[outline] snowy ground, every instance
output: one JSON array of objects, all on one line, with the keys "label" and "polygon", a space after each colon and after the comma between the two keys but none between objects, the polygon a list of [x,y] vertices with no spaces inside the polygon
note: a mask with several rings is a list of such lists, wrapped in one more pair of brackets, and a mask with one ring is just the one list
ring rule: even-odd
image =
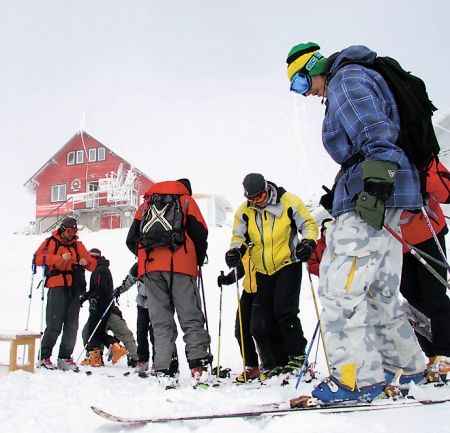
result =
[{"label": "snowy ground", "polygon": [[[196,431],[200,433],[225,431],[266,432],[349,432],[382,433],[393,431],[397,433],[432,431],[450,432],[450,404],[400,409],[391,411],[327,415],[310,413],[298,413],[284,417],[246,420],[238,419],[147,425],[129,427],[103,420],[90,411],[90,405],[96,405],[108,411],[125,416],[177,416],[248,410],[261,403],[286,402],[289,398],[309,392],[316,382],[310,384],[302,383],[297,391],[294,386],[266,386],[260,389],[229,386],[205,390],[193,390],[190,386],[189,374],[186,361],[181,359],[181,389],[162,391],[154,378],[142,379],[135,375],[123,376],[129,370],[123,360],[115,367],[110,366],[98,369],[90,376],[82,373],[38,371],[34,374],[18,371],[0,376],[0,432],[18,433],[95,432],[187,432]],[[5,235],[0,243],[0,273],[2,280],[0,311],[0,329],[25,329],[29,302],[28,295],[30,288],[32,254],[45,236]],[[226,271],[223,256],[228,246],[230,227],[210,229],[209,264],[205,266],[203,272],[209,327],[212,338],[211,352],[217,357],[218,341],[219,292],[215,279],[221,270]],[[120,285],[134,259],[125,247],[126,229],[93,233],[81,232],[80,237],[88,248],[97,247],[110,259],[115,285]],[[220,363],[238,373],[242,368],[238,347],[234,337],[234,321],[236,305],[236,285],[223,288],[222,339]],[[301,317],[307,339],[312,335],[316,321],[309,280],[304,275],[301,299]],[[41,292],[35,289],[41,278],[41,271],[39,267],[34,282],[29,329],[39,332],[41,325]],[[120,307],[131,329],[135,330],[136,308],[134,301],[135,291],[133,287],[128,295],[122,295]],[[428,386],[413,388],[414,395],[425,398],[450,398],[450,386],[438,388]],[[5,362],[8,358],[8,344],[0,341],[0,361]],[[318,366],[321,378],[327,374],[326,365],[319,349]],[[80,337],[73,355],[76,359],[83,352]],[[81,309],[80,330],[87,318],[87,307]],[[180,334],[178,341],[179,353],[184,353],[183,342]]]}]

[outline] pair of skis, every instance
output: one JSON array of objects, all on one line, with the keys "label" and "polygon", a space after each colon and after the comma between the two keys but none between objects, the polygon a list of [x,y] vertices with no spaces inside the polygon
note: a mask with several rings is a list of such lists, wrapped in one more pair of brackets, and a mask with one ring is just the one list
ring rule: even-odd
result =
[{"label": "pair of skis", "polygon": [[450,402],[450,398],[438,400],[424,400],[406,399],[384,402],[379,400],[372,403],[347,403],[333,404],[322,406],[283,408],[284,404],[268,405],[262,406],[254,410],[238,412],[220,413],[197,415],[174,417],[133,417],[117,416],[107,412],[95,406],[91,406],[92,411],[103,418],[115,422],[129,424],[138,424],[159,423],[206,420],[236,418],[252,418],[265,417],[284,416],[299,413],[305,413],[312,412],[316,413],[333,414],[363,411],[370,411],[407,408],[440,404]]}]

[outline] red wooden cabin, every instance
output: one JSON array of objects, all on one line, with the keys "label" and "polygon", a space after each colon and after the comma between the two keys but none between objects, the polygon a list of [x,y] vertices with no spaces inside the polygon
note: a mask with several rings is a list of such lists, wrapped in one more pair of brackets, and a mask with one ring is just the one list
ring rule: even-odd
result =
[{"label": "red wooden cabin", "polygon": [[136,209],[142,201],[144,194],[154,182],[150,178],[84,131],[78,132],[63,146],[25,183],[26,187],[34,191],[36,195],[36,232],[40,233],[53,229],[63,217],[68,215],[75,216],[78,220],[79,225],[83,225],[93,230],[127,227],[131,224]]}]

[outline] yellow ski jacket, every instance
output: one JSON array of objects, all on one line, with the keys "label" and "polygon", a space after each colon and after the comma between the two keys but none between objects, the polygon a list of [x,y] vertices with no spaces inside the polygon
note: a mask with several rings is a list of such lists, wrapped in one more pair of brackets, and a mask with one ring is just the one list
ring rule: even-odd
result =
[{"label": "yellow ski jacket", "polygon": [[264,208],[258,208],[248,201],[243,202],[234,215],[233,232],[230,248],[247,249],[250,242],[254,244],[250,252],[251,260],[254,264],[257,272],[270,276],[285,266],[300,261],[296,258],[295,249],[299,242],[298,231],[303,238],[316,240],[318,236],[318,226],[303,202],[299,197],[268,181],[270,197],[269,204]]}]

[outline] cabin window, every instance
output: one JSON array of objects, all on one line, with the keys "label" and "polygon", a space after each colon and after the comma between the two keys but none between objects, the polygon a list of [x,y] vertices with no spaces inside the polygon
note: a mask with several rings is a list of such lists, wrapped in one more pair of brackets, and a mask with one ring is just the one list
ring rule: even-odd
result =
[{"label": "cabin window", "polygon": [[97,159],[97,149],[95,148],[90,148],[88,152],[88,158],[89,162],[95,162]]},{"label": "cabin window", "polygon": [[67,165],[73,165],[75,162],[75,152],[71,151],[73,152],[68,152],[67,157]]},{"label": "cabin window", "polygon": [[51,188],[51,202],[55,202],[64,201],[67,199],[67,195],[66,186],[65,184],[61,184],[57,185],[53,185]]},{"label": "cabin window", "polygon": [[101,147],[97,149],[97,160],[100,161],[104,161],[106,159],[105,148],[103,147]]},{"label": "cabin window", "polygon": [[82,164],[84,160],[84,152],[83,150],[79,150],[77,151],[76,152],[76,164]]}]

